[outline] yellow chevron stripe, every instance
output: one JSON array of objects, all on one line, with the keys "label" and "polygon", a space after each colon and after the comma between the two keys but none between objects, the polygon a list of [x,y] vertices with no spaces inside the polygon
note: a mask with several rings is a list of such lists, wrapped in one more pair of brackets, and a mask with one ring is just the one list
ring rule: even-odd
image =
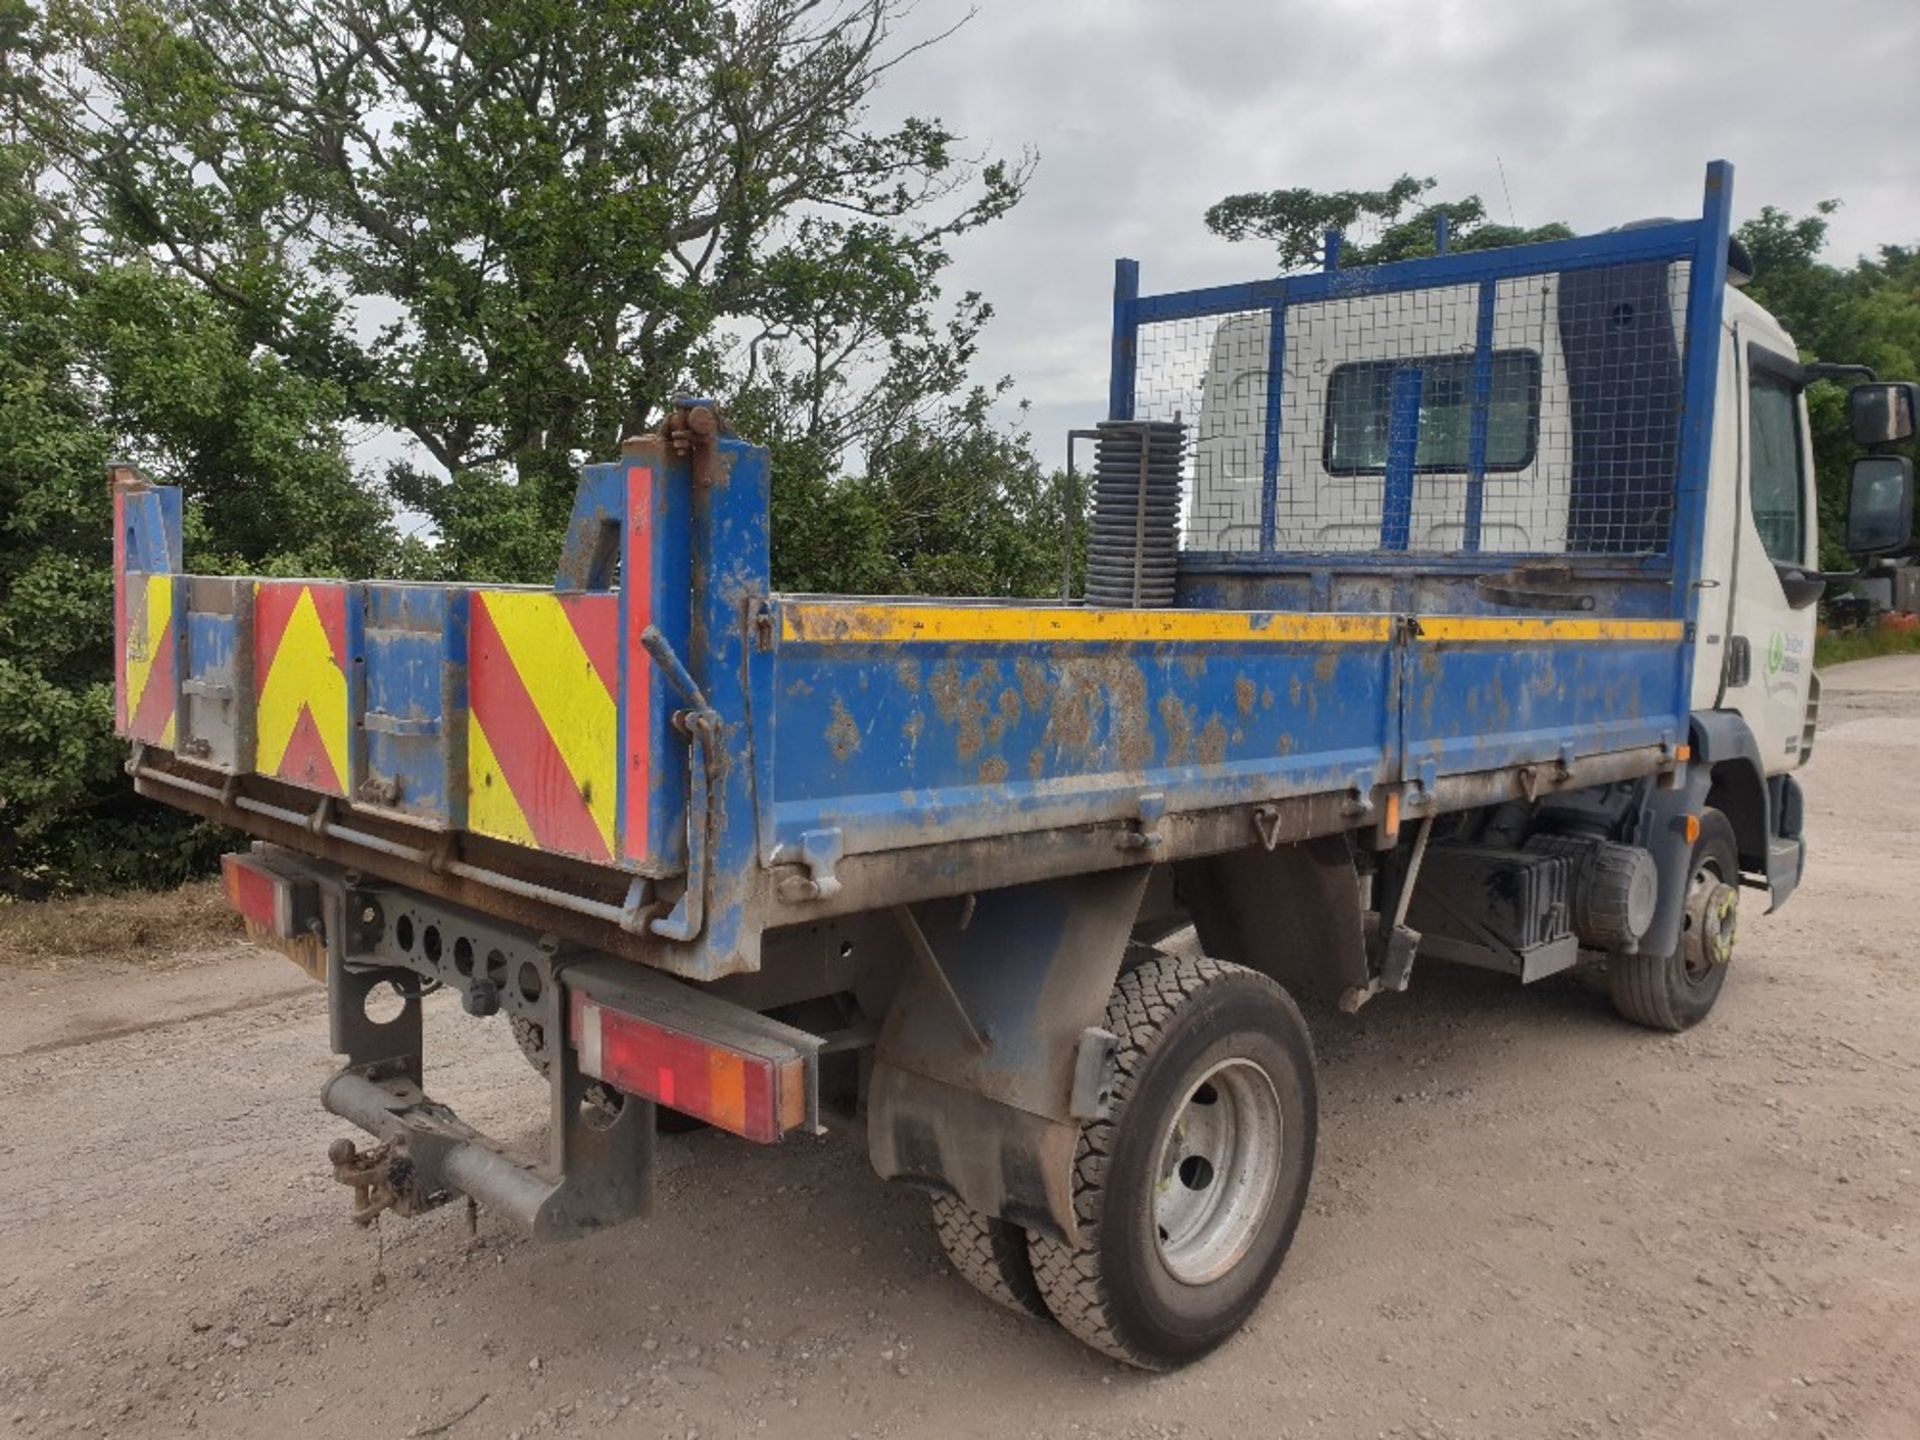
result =
[{"label": "yellow chevron stripe", "polygon": [[[144,613],[128,626],[126,679],[127,695],[126,713],[130,724],[137,714],[158,654],[155,637],[166,637],[170,643],[174,587],[172,575],[154,575],[146,577]],[[170,749],[173,737],[171,719],[161,743]]]},{"label": "yellow chevron stripe", "polygon": [[618,722],[615,701],[599,677],[557,597],[535,592],[487,592],[481,598],[542,721],[583,797],[610,853],[616,852]]},{"label": "yellow chevron stripe", "polygon": [[256,768],[263,774],[278,774],[302,709],[310,710],[327,756],[342,787],[348,783],[347,753],[348,681],[333,656],[331,645],[316,609],[311,589],[303,589],[279,642],[260,693],[256,715],[258,756]]},{"label": "yellow chevron stripe", "polygon": [[1385,615],[1302,614],[1224,611],[1124,610],[987,605],[953,607],[916,604],[806,601],[782,603],[782,639],[797,642],[838,643],[1228,642],[1259,643],[1383,643],[1391,637],[1393,621]]},{"label": "yellow chevron stripe", "polygon": [[1680,621],[1455,617],[1420,617],[1418,621],[1420,639],[1441,642],[1676,642],[1684,637],[1684,625]]},{"label": "yellow chevron stripe", "polygon": [[537,842],[526,816],[503,775],[493,750],[476,716],[469,710],[468,744],[469,764],[468,828],[476,832],[527,846],[535,846]]}]

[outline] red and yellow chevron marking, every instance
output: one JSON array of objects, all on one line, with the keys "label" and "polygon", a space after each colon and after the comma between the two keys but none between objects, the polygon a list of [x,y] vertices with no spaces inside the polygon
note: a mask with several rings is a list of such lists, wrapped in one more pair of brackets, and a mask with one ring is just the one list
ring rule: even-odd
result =
[{"label": "red and yellow chevron marking", "polygon": [[128,734],[133,738],[170,749],[174,745],[177,691],[174,604],[175,579],[172,575],[130,576],[126,577],[130,613],[126,630],[124,697]]},{"label": "red and yellow chevron marking", "polygon": [[344,795],[348,780],[349,707],[346,586],[312,583],[262,581],[257,589],[255,607],[255,670],[257,693],[257,770],[306,788]]},{"label": "red and yellow chevron marking", "polygon": [[535,592],[478,591],[473,594],[469,648],[469,829],[501,839],[605,863],[615,854],[618,787],[618,715],[614,697],[618,670],[618,601],[614,594],[563,595]]}]

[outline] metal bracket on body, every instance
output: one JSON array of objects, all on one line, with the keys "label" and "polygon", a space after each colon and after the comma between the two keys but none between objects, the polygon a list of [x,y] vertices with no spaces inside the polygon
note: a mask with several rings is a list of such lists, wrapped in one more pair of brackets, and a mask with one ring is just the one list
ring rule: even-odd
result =
[{"label": "metal bracket on body", "polygon": [[1420,940],[1419,933],[1407,927],[1405,922],[1414,886],[1418,879],[1435,817],[1430,813],[1422,819],[1404,875],[1400,878],[1391,919],[1383,912],[1375,938],[1378,954],[1378,972],[1366,986],[1353,988],[1341,996],[1339,1007],[1344,1013],[1354,1013],[1374,995],[1384,991],[1403,992],[1407,987],[1413,962]]},{"label": "metal bracket on body", "polygon": [[775,857],[777,863],[797,862],[807,867],[810,874],[784,877],[778,884],[777,892],[783,901],[796,904],[836,896],[843,885],[834,870],[843,852],[843,833],[838,827],[803,832],[796,848],[783,847]]},{"label": "metal bracket on body", "polygon": [[1137,809],[1139,828],[1123,832],[1119,840],[1120,848],[1132,850],[1157,850],[1165,841],[1160,826],[1167,809],[1165,793],[1157,791],[1140,794]]},{"label": "metal bracket on body", "polygon": [[650,921],[649,930],[663,938],[682,942],[694,940],[703,929],[710,832],[711,769],[714,743],[719,738],[720,720],[662,632],[650,624],[642,634],[642,645],[668,681],[690,708],[675,713],[672,724],[687,738],[689,749],[689,793],[687,811],[688,860],[685,890],[669,915]]},{"label": "metal bracket on body", "polygon": [[895,920],[908,942],[910,950],[938,991],[944,998],[973,1048],[984,1053],[990,1045],[990,1036],[976,1025],[910,907],[902,904],[891,907]]}]

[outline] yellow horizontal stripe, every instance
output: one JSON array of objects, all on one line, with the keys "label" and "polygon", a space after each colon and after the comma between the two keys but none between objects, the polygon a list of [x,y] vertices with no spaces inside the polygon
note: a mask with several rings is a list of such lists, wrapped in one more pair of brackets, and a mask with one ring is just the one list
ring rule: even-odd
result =
[{"label": "yellow horizontal stripe", "polygon": [[955,607],[891,604],[792,602],[782,605],[782,638],[787,641],[840,643],[1223,642],[1282,643],[1385,643],[1392,634],[1391,618],[1383,615],[1283,614],[1227,611],[1107,610],[1071,607],[969,606]]},{"label": "yellow horizontal stripe", "polygon": [[1420,639],[1443,642],[1605,642],[1613,641],[1678,642],[1684,635],[1683,622],[1660,620],[1567,619],[1456,617],[1420,617],[1418,621]]}]

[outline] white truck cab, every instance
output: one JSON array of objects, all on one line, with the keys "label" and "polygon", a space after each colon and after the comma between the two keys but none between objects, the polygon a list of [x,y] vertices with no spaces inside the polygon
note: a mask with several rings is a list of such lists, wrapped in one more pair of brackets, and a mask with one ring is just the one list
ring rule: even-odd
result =
[{"label": "white truck cab", "polygon": [[1724,312],[1695,668],[1693,702],[1695,710],[1736,712],[1752,733],[1767,775],[1782,773],[1804,762],[1813,745],[1818,691],[1812,663],[1817,602],[1822,592],[1813,455],[1803,390],[1805,377],[1793,339],[1769,313],[1736,289],[1729,289]]}]

